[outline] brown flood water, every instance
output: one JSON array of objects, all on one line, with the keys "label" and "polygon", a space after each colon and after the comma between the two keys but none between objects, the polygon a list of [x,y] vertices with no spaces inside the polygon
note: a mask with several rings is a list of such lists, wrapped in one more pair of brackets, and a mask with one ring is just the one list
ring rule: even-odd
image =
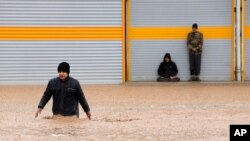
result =
[{"label": "brown flood water", "polygon": [[0,86],[0,141],[84,141],[174,141],[229,141],[229,124],[250,124],[250,89],[249,85],[234,83],[216,85],[218,84],[188,83],[180,83],[165,84],[153,83],[130,83],[119,85],[82,85],[91,109],[92,115],[92,121],[87,120],[85,113],[81,110],[79,119],[74,117],[59,117],[47,118],[52,116],[51,107],[51,100],[46,106],[41,115],[35,119],[34,115],[39,101],[46,86]]}]

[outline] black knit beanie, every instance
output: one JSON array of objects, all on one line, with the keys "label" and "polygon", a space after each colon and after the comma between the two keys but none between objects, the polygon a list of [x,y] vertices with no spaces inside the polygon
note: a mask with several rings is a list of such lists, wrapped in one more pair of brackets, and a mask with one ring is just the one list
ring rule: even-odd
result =
[{"label": "black knit beanie", "polygon": [[192,28],[194,28],[198,29],[198,24],[196,23],[195,22],[192,26]]},{"label": "black knit beanie", "polygon": [[63,62],[58,65],[58,69],[57,69],[59,73],[60,71],[67,72],[69,75],[70,71],[70,66],[67,62]]}]

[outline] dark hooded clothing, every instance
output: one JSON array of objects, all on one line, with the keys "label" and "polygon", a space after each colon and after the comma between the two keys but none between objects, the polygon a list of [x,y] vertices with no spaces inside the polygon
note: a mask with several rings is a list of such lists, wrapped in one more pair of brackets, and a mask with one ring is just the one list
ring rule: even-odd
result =
[{"label": "dark hooded clothing", "polygon": [[[178,69],[175,63],[175,61],[174,63],[171,59],[171,55],[168,53],[166,53],[163,59],[163,61],[160,65],[158,69],[158,75],[165,78],[170,78],[170,76],[176,76],[178,72]],[[170,60],[168,63],[167,61],[166,63],[165,58],[169,58]]]}]

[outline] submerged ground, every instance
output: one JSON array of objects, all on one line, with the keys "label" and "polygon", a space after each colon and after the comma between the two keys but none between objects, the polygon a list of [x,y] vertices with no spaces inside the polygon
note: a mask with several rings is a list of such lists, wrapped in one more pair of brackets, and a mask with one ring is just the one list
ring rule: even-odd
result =
[{"label": "submerged ground", "polygon": [[250,83],[224,82],[211,82],[191,83],[187,82],[173,83],[160,83],[152,82],[143,83],[139,82],[137,83],[127,83],[119,85],[83,85],[83,89],[90,106],[92,114],[92,120],[88,121],[82,109],[80,112],[80,119],[72,117],[66,118],[61,117],[45,118],[52,116],[51,107],[51,100],[46,106],[41,115],[35,119],[34,115],[39,101],[46,86],[0,86],[0,141],[68,141],[78,141],[82,140],[87,141],[179,141],[229,141],[229,124],[250,124]]}]

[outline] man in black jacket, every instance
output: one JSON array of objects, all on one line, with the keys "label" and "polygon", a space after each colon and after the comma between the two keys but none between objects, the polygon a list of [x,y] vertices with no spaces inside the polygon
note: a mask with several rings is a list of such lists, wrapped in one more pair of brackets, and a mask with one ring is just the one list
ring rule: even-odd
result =
[{"label": "man in black jacket", "polygon": [[168,53],[166,53],[163,59],[163,61],[160,65],[158,69],[158,73],[159,77],[158,77],[157,81],[161,82],[170,81],[179,81],[181,80],[177,77],[178,69],[175,63],[171,59],[171,55]]},{"label": "man in black jacket", "polygon": [[35,118],[36,117],[40,114],[41,114],[42,110],[50,99],[52,96],[53,98],[53,104],[52,109],[53,115],[71,116],[75,116],[79,117],[79,109],[78,102],[80,103],[88,118],[91,119],[91,115],[89,106],[85,98],[84,94],[78,81],[75,79],[69,76],[70,71],[70,67],[68,63],[67,62],[63,62],[59,64],[58,68],[58,72],[59,76],[50,80],[38,106],[38,108],[35,114]]}]

